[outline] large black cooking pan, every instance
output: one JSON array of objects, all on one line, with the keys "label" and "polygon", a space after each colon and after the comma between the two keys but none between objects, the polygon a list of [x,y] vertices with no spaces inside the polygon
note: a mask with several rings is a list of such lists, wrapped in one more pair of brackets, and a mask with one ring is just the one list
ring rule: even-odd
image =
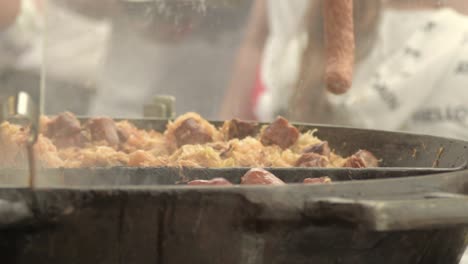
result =
[{"label": "large black cooking pan", "polygon": [[[39,189],[33,190],[21,186],[22,171],[4,170],[0,173],[5,184],[0,190],[0,257],[6,263],[249,263],[457,263],[466,245],[468,218],[468,173],[465,169],[468,154],[466,142],[436,137],[334,127],[300,125],[301,130],[318,129],[317,136],[328,140],[339,154],[348,155],[360,148],[369,150],[382,159],[384,168],[352,170],[348,169],[271,169],[275,173],[289,183],[300,182],[304,177],[329,175],[335,180],[334,184],[315,186],[298,184],[276,187],[190,187],[176,184],[186,179],[222,177],[238,182],[246,168],[220,169],[120,168],[66,169],[42,170],[40,174]],[[164,129],[165,121],[135,120],[141,128]]]}]

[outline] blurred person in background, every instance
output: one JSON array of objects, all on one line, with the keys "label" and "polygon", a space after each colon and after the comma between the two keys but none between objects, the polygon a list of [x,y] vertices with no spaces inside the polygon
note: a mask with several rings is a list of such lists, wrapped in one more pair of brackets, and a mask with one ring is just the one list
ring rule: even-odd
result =
[{"label": "blurred person in background", "polygon": [[35,38],[40,32],[40,20],[41,0],[3,0],[0,4],[0,70],[11,67],[16,63],[18,59],[27,49],[31,47]]},{"label": "blurred person in background", "polygon": [[[250,6],[249,1],[238,1],[235,7],[229,6],[229,1],[150,1],[134,5],[132,1],[108,0],[97,1],[89,0],[49,0],[45,6],[45,16],[30,7],[35,0],[23,0],[25,8],[20,12],[13,10],[11,3],[20,1],[0,3],[8,8],[0,8],[6,24],[10,23],[17,12],[21,18],[7,30],[16,34],[6,33],[1,48],[6,47],[0,66],[2,70],[2,88],[14,91],[25,90],[35,95],[39,90],[42,68],[45,65],[46,78],[45,101],[45,114],[54,114],[64,111],[71,111],[80,115],[105,115],[127,117],[138,117],[142,115],[144,104],[150,102],[152,97],[159,94],[169,94],[177,97],[177,112],[196,111],[208,117],[215,117],[223,94],[219,87],[227,81],[235,50],[240,40],[240,31],[243,27],[244,15]],[[44,21],[46,38],[45,48],[42,47],[42,30],[37,30],[25,37],[31,30],[26,18],[39,24]]]},{"label": "blurred person in background", "polygon": [[222,109],[222,118],[235,117],[268,121],[281,114],[295,121],[329,123],[379,129],[409,131],[468,139],[468,91],[465,86],[468,81],[468,20],[465,14],[468,3],[460,0],[444,1],[421,0],[415,1],[392,0],[384,1],[366,0],[354,1],[356,46],[356,64],[353,86],[346,95],[336,96],[327,93],[323,82],[324,64],[324,50],[320,1],[298,0],[287,1],[257,0],[251,15],[246,35],[239,52],[233,76]]},{"label": "blurred person in background", "polygon": [[39,44],[37,49],[30,53],[24,64],[33,69],[44,56],[43,64],[45,68],[46,79],[44,96],[46,104],[45,109],[46,114],[55,114],[65,111],[70,111],[78,115],[88,115],[93,99],[98,91],[100,78],[105,58],[106,46],[111,36],[111,25],[106,21],[99,21],[77,13],[61,5],[56,0],[48,0],[45,15],[45,45],[43,49]]},{"label": "blurred person in background", "polygon": [[109,38],[104,46],[104,54],[98,79],[97,89],[90,108],[90,115],[106,115],[124,117],[140,117],[143,112],[143,105],[150,102],[153,96],[160,94],[175,95],[177,112],[196,111],[208,118],[216,117],[223,95],[222,85],[228,80],[235,50],[238,45],[243,27],[245,11],[250,8],[250,1],[239,0],[233,6],[225,0],[205,1],[198,0],[184,1],[125,1],[107,0],[103,1],[81,0],[54,0],[61,6],[98,21],[106,21],[111,27]]},{"label": "blurred person in background", "polygon": [[[38,94],[41,83],[42,66],[46,66],[47,80],[47,87],[45,96],[45,114],[53,114],[66,110],[82,115],[87,113],[90,100],[96,88],[97,76],[103,51],[101,47],[107,40],[108,30],[105,24],[95,22],[78,15],[58,6],[52,1],[38,0],[8,0],[0,2],[0,26],[2,31],[0,35],[0,81],[1,91],[7,95],[13,94],[19,91],[25,91],[34,96]],[[42,44],[44,33],[48,33],[47,46],[45,50]],[[44,54],[47,58],[43,64]]]},{"label": "blurred person in background", "polygon": [[[0,96],[6,96],[11,95],[17,91],[18,87],[11,84],[12,75],[17,71],[20,66],[21,57],[33,49],[36,39],[41,33],[41,8],[42,4],[41,0],[3,0],[0,4]],[[29,89],[25,87],[24,89]]]}]

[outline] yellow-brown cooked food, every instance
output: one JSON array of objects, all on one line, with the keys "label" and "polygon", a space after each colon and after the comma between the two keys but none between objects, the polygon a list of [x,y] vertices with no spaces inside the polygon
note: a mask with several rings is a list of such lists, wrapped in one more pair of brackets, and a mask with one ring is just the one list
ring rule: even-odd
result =
[{"label": "yellow-brown cooked food", "polygon": [[[331,150],[327,141],[323,141],[315,136],[313,131],[301,133],[285,119],[281,117],[269,125],[261,127],[255,123],[235,119],[227,121],[221,127],[216,127],[195,113],[186,113],[167,125],[167,129],[162,133],[157,131],[140,129],[128,121],[115,121],[107,117],[97,117],[82,123],[72,114],[67,112],[54,117],[43,117],[41,131],[35,150],[41,167],[52,168],[63,167],[67,168],[124,166],[139,167],[211,167],[215,168],[228,167],[347,167],[359,168],[379,166],[377,158],[368,151],[360,150],[349,157],[341,157]],[[4,121],[0,126],[0,167],[20,167],[25,166],[26,157],[25,152],[27,129]]]}]

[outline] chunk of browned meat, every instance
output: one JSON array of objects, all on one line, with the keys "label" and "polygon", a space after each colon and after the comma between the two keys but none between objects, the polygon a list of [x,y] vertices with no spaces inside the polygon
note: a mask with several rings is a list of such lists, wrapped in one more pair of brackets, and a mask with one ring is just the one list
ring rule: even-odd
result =
[{"label": "chunk of browned meat", "polygon": [[219,153],[220,157],[225,158],[227,158],[228,154],[232,148],[231,144],[228,142],[222,142],[219,141],[215,142],[209,143],[206,145],[212,148],[217,152]]},{"label": "chunk of browned meat", "polygon": [[88,125],[93,142],[94,141],[106,141],[109,145],[114,146],[119,144],[120,140],[118,131],[114,121],[110,118],[106,117],[100,117],[98,118],[94,118],[90,120]]},{"label": "chunk of browned meat", "polygon": [[50,120],[47,124],[46,132],[46,136],[51,139],[60,148],[72,146],[77,146],[82,144],[83,138],[81,134],[81,126],[80,122],[72,113],[68,112],[64,112]]},{"label": "chunk of browned meat", "polygon": [[80,122],[72,113],[68,112],[64,112],[52,119],[50,121],[47,125],[47,137],[52,138],[57,137],[61,137],[72,136],[77,134],[81,131],[81,127]]},{"label": "chunk of browned meat", "polygon": [[214,141],[213,140],[212,137],[207,131],[204,131],[203,126],[197,122],[194,118],[189,118],[184,121],[175,129],[174,134],[177,142],[177,146],[180,147],[184,145],[191,144],[202,144]]},{"label": "chunk of browned meat", "polygon": [[311,145],[307,147],[303,150],[303,153],[314,153],[328,157],[330,156],[331,151],[329,145],[327,141],[323,141],[323,142]]},{"label": "chunk of browned meat", "polygon": [[189,185],[206,185],[210,186],[217,185],[232,185],[232,183],[227,180],[223,178],[213,178],[215,179],[207,180],[194,180],[187,183]]},{"label": "chunk of browned meat", "polygon": [[330,183],[332,182],[330,178],[328,177],[322,177],[318,178],[308,178],[304,179],[303,183],[306,184],[323,184]]},{"label": "chunk of browned meat", "polygon": [[348,157],[343,167],[354,168],[365,168],[366,166],[364,162],[361,158],[354,155],[353,155],[349,157]]},{"label": "chunk of browned meat", "polygon": [[117,132],[118,136],[120,142],[125,143],[128,139],[130,137],[130,133],[127,133],[129,132],[123,129],[117,128]]},{"label": "chunk of browned meat", "polygon": [[228,140],[236,138],[241,139],[243,139],[249,136],[254,136],[258,131],[258,124],[253,122],[244,121],[237,119],[231,119],[233,120],[227,122],[227,127],[226,136]]},{"label": "chunk of browned meat", "polygon": [[277,145],[283,149],[285,149],[295,144],[298,139],[300,134],[298,130],[294,126],[290,125],[286,119],[282,117],[278,117],[275,121],[268,126],[263,132],[261,136],[261,140],[262,144],[267,145]]},{"label": "chunk of browned meat", "polygon": [[354,154],[356,156],[362,159],[366,167],[378,167],[379,165],[379,160],[370,152],[366,150],[360,150]]},{"label": "chunk of browned meat", "polygon": [[259,168],[253,168],[248,171],[241,179],[241,184],[258,185],[284,185],[285,183],[280,179],[275,176],[271,173],[263,169]]},{"label": "chunk of browned meat", "polygon": [[136,167],[141,166],[150,166],[155,163],[156,158],[150,152],[141,150],[137,150],[129,155],[128,158],[129,156],[128,166]]},{"label": "chunk of browned meat", "polygon": [[358,168],[378,167],[378,160],[371,152],[364,150],[360,150],[348,158],[345,163],[343,167]]},{"label": "chunk of browned meat", "polygon": [[325,157],[315,153],[304,153],[306,154],[302,154],[300,158],[296,161],[296,166],[299,167],[326,167],[329,163],[328,159]]},{"label": "chunk of browned meat", "polygon": [[206,144],[208,146],[212,148],[216,151],[221,153],[227,151],[230,147],[229,143],[228,142],[216,141],[218,142],[214,142]]}]

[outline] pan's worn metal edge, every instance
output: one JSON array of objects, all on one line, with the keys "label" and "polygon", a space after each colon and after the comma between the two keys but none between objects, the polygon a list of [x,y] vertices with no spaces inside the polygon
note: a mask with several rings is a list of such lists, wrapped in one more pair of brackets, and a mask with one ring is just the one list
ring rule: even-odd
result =
[{"label": "pan's worn metal edge", "polygon": [[[11,203],[24,202],[34,214],[34,221],[39,222],[59,221],[61,217],[74,214],[84,208],[90,207],[96,199],[110,201],[123,197],[144,196],[151,200],[160,197],[182,201],[211,198],[221,201],[228,198],[236,201],[245,208],[256,208],[255,213],[248,216],[259,221],[288,222],[305,222],[314,225],[318,223],[336,224],[378,231],[422,229],[433,226],[442,227],[468,223],[468,171],[399,179],[371,180],[364,182],[346,182],[318,185],[293,184],[284,186],[228,186],[224,187],[194,186],[142,186],[46,188],[38,188],[34,190],[27,188],[0,188],[0,199]],[[17,224],[21,224],[24,214],[18,214]],[[30,199],[33,195],[37,203],[33,204]]]},{"label": "pan's worn metal edge", "polygon": [[34,215],[32,211],[27,204],[23,201],[9,201],[1,199],[0,202],[0,227],[7,227],[17,223],[22,222],[33,219]]},{"label": "pan's worn metal edge", "polygon": [[306,209],[311,219],[318,219],[322,221],[326,219],[333,222],[342,221],[362,229],[382,232],[387,231],[417,230],[426,229],[435,229],[449,226],[468,225],[468,196],[462,196],[455,198],[435,198],[431,199],[417,198],[419,199],[401,197],[396,201],[346,199],[333,197],[308,200]]},{"label": "pan's worn metal edge", "polygon": [[[209,168],[166,168],[168,167],[152,168],[112,167],[114,168],[91,168],[69,169],[60,168],[50,169],[43,169],[38,172],[36,186],[86,186],[135,185],[163,185],[167,186],[177,184],[182,184],[186,181],[200,179],[209,179],[222,177],[234,183],[240,183],[240,179],[250,168],[227,168],[223,169]],[[334,169],[312,168],[266,168],[272,173],[287,183],[302,183],[305,178],[313,178],[325,176],[329,177],[334,181],[346,181],[380,179],[389,178],[396,178],[455,172],[460,170],[459,168],[447,169],[406,169],[402,168],[370,169]],[[27,184],[28,172],[23,169],[2,169],[0,172],[0,183],[7,184],[19,187]]]}]

